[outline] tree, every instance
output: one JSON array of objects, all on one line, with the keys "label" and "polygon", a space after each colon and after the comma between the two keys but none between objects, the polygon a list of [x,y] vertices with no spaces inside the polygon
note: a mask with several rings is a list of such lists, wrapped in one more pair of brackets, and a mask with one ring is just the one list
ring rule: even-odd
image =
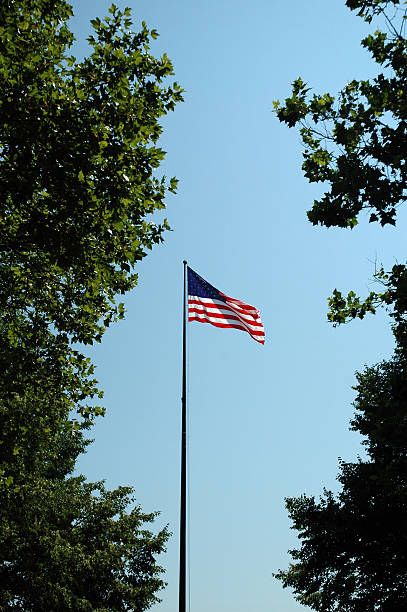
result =
[{"label": "tree", "polygon": [[[301,124],[300,134],[305,147],[303,169],[310,182],[328,183],[329,188],[320,200],[316,201],[308,214],[309,220],[315,225],[356,227],[361,211],[370,211],[369,221],[384,224],[395,224],[397,207],[405,201],[405,189],[407,178],[407,166],[405,162],[405,145],[407,141],[407,113],[404,93],[405,89],[407,42],[404,36],[406,17],[401,0],[347,0],[345,4],[353,10],[359,9],[359,14],[368,22],[380,16],[389,26],[388,33],[377,31],[363,40],[362,45],[371,53],[374,60],[386,70],[371,81],[353,81],[347,84],[336,99],[331,94],[315,95],[308,99],[309,89],[300,77],[294,82],[292,95],[282,106],[278,101],[274,103],[278,118],[290,126]],[[385,11],[391,8],[401,16],[399,23],[396,17],[391,19]]]},{"label": "tree", "polygon": [[[387,273],[383,268],[374,274],[383,290],[371,292],[363,301],[352,291],[345,297],[336,288],[329,300],[330,308],[328,319],[335,325],[376,310],[380,304],[389,310],[396,342],[396,351],[392,358],[357,375],[356,415],[350,426],[366,437],[367,459],[351,463],[341,462],[339,477],[341,488],[338,496],[327,490],[319,501],[307,496],[287,499],[287,509],[302,542],[300,549],[290,551],[294,561],[287,570],[281,570],[275,575],[286,586],[293,588],[296,598],[311,609],[327,612],[400,612],[406,608],[407,594],[406,522],[407,514],[407,437],[405,433],[407,385],[407,266],[398,264]],[[275,107],[279,119],[292,127],[300,123],[300,133],[305,147],[303,169],[308,181],[324,183],[326,191],[307,213],[311,223],[353,229],[363,214],[369,213],[369,222],[396,225],[398,207],[405,202],[407,191],[407,168],[406,157],[407,127],[406,84],[407,70],[406,9],[402,0],[347,0],[346,5],[369,23],[376,19],[387,31],[378,30],[361,42],[383,70],[375,79],[349,82],[336,98],[328,93],[310,96],[309,89],[302,79],[294,81],[292,94],[282,106],[277,100]]]},{"label": "tree", "polygon": [[[64,407],[55,403],[48,407],[49,395],[40,396],[27,387],[24,396],[6,394],[0,398],[0,417],[3,427],[1,453],[3,460],[9,452],[8,470],[13,476],[13,482],[1,490],[0,519],[0,609],[25,611],[62,610],[145,610],[158,600],[156,595],[165,584],[161,578],[162,568],[156,563],[156,557],[165,550],[168,533],[166,528],[155,534],[146,528],[156,517],[156,513],[145,514],[139,506],[135,506],[131,488],[125,486],[109,492],[101,483],[87,483],[83,476],[71,476],[77,457],[87,447],[81,432],[72,428],[72,424],[64,415]],[[24,442],[16,447],[16,435],[22,431],[29,434]]]},{"label": "tree", "polygon": [[166,192],[175,192],[176,180],[155,175],[164,154],[157,144],[161,131],[158,120],[183,99],[178,84],[166,85],[163,81],[174,72],[167,56],[156,59],[151,55],[148,43],[158,35],[144,24],[138,33],[131,30],[130,8],[120,12],[113,4],[105,20],[94,19],[90,55],[80,62],[68,54],[75,38],[67,25],[73,9],[65,0],[4,0],[0,17],[0,371],[0,609],[25,610],[63,609],[144,610],[151,606],[163,584],[155,557],[163,551],[168,534],[166,528],[155,535],[142,526],[155,518],[134,505],[131,488],[123,487],[108,492],[102,483],[87,483],[83,476],[72,477],[77,457],[87,446],[84,434],[103,411],[93,400],[101,396],[90,360],[81,352],[81,345],[99,341],[110,323],[124,316],[124,306],[115,300],[138,283],[134,265],[161,239],[168,221],[155,222],[153,214],[164,209]]},{"label": "tree", "polygon": [[143,526],[154,520],[156,513],[144,513],[138,505],[129,511],[129,505],[134,503],[131,487],[121,487],[112,491],[107,491],[102,483],[87,483],[82,476],[71,476],[78,456],[89,444],[82,435],[90,423],[85,421],[80,428],[69,417],[69,402],[51,377],[46,381],[47,371],[44,367],[43,387],[39,388],[38,381],[26,376],[24,391],[17,392],[0,383],[0,421],[1,427],[0,464],[5,474],[0,492],[0,609],[28,611],[57,610],[146,610],[157,600],[157,592],[165,585],[160,576],[162,569],[156,562],[157,555],[165,550],[168,533],[166,528],[155,535]]},{"label": "tree", "polygon": [[407,598],[407,532],[405,527],[407,519],[407,415],[405,407],[407,402],[407,361],[405,347],[396,351],[395,357],[357,375],[356,413],[351,429],[361,432],[366,438],[367,459],[351,463],[341,462],[339,480],[341,489],[337,497],[328,490],[318,502],[314,497],[304,496],[286,499],[286,507],[302,542],[300,549],[290,551],[294,561],[287,570],[277,572],[276,577],[282,581],[284,587],[292,587],[299,602],[321,612],[401,612],[405,610]]},{"label": "tree", "polygon": [[[171,110],[182,97],[178,86],[164,87],[161,81],[172,73],[172,64],[165,55],[159,61],[150,55],[148,41],[158,35],[144,26],[137,35],[131,31],[130,9],[121,12],[113,6],[105,21],[93,20],[94,34],[88,39],[93,52],[80,63],[66,54],[74,39],[66,24],[73,11],[67,2],[9,0],[2,11],[1,24],[2,43],[0,99],[2,103],[0,197],[4,204],[0,228],[2,251],[1,285],[4,308],[10,308],[11,317],[29,307],[42,317],[37,324],[52,322],[56,331],[68,334],[73,340],[86,343],[98,339],[114,316],[120,315],[120,309],[113,306],[115,296],[134,287],[137,278],[130,270],[162,236],[167,223],[159,225],[147,219],[148,215],[163,208],[165,192],[176,190],[175,178],[169,184],[153,175],[165,153],[155,145],[161,132],[157,119]],[[32,321],[30,314],[24,311],[24,320]]]},{"label": "tree", "polygon": [[[406,200],[407,178],[406,148],[407,142],[407,108],[405,103],[407,67],[407,40],[405,36],[407,14],[403,0],[347,0],[345,4],[369,23],[375,18],[387,27],[387,32],[377,30],[362,40],[362,44],[371,54],[374,60],[383,70],[372,80],[350,81],[336,98],[328,93],[310,96],[306,83],[300,78],[293,83],[292,95],[281,105],[279,101],[273,102],[278,118],[292,127],[300,123],[300,133],[304,146],[302,169],[309,181],[327,185],[327,190],[306,214],[313,225],[354,228],[362,214],[369,214],[369,222],[378,222],[382,225],[396,224],[397,210]],[[378,304],[388,304],[388,296],[373,292],[362,302],[352,290],[345,299],[336,289],[330,301],[329,319],[335,323],[341,323],[350,318],[363,318],[368,311],[374,313]],[[378,279],[383,280],[384,270],[379,270]],[[400,267],[391,271],[400,274]]]},{"label": "tree", "polygon": [[74,39],[66,24],[73,10],[65,0],[5,1],[0,19],[0,101],[2,112],[0,131],[0,198],[3,205],[0,220],[0,307],[8,341],[12,347],[29,341],[51,353],[55,346],[68,357],[62,363],[82,369],[70,344],[99,342],[110,321],[123,317],[123,305],[115,303],[116,295],[125,293],[135,286],[138,277],[131,268],[161,239],[168,222],[157,224],[148,217],[164,207],[165,191],[175,191],[176,180],[155,177],[155,171],[165,154],[156,144],[162,129],[157,121],[183,99],[179,85],[164,86],[163,80],[172,73],[172,64],[166,55],[157,60],[149,53],[149,39],[157,36],[155,30],[148,31],[146,24],[138,34],[131,31],[130,8],[121,12],[113,4],[108,18],[93,20],[94,33],[89,39],[91,54],[80,63],[67,53]]}]

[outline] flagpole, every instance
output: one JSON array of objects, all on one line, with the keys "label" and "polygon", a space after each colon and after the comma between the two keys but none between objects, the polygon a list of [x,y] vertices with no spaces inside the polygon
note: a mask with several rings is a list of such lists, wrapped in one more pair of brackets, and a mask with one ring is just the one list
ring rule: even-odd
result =
[{"label": "flagpole", "polygon": [[183,319],[183,362],[182,366],[183,370],[182,377],[182,427],[181,450],[181,488],[180,511],[180,540],[179,595],[179,612],[186,612],[186,497],[187,475],[187,455],[186,451],[187,445],[187,423],[186,412],[187,408],[186,397],[186,391],[187,387],[186,382],[186,306],[187,284],[187,263],[184,259],[183,263],[184,267]]}]

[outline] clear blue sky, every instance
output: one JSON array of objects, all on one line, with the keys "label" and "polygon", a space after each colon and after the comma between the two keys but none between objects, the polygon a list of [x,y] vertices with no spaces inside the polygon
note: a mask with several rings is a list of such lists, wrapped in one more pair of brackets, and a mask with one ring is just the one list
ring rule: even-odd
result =
[{"label": "clear blue sky", "polygon": [[[182,259],[221,291],[258,306],[267,332],[264,348],[242,332],[193,323],[189,327],[191,608],[192,612],[293,612],[304,610],[271,574],[289,563],[288,549],[297,545],[284,508],[284,497],[305,493],[319,495],[324,487],[337,489],[338,456],[350,461],[363,451],[358,436],[348,431],[355,371],[390,355],[393,343],[386,319],[381,315],[333,330],[326,321],[326,299],[333,289],[368,291],[376,259],[388,266],[403,260],[405,220],[396,229],[364,224],[352,231],[312,228],[304,214],[320,191],[301,175],[301,146],[297,132],[280,125],[272,112],[272,101],[289,95],[290,83],[300,75],[317,91],[336,92],[349,80],[374,74],[374,65],[359,43],[367,27],[345,7],[344,0],[283,1],[201,0],[129,0],[115,4],[132,6],[136,27],[143,19],[161,35],[151,48],[157,56],[165,51],[173,61],[178,82],[186,89],[185,102],[164,121],[163,147],[168,153],[162,172],[180,179],[179,193],[169,198],[166,214],[173,229],[139,267],[140,285],[126,298],[127,318],[110,329],[101,344],[91,349],[101,387],[105,390],[106,417],[94,428],[95,441],[78,467],[91,480],[106,479],[108,486],[132,484],[143,510],[161,510],[157,527],[168,523],[173,534],[162,562],[168,586],[154,612],[172,612],[177,609],[182,305]],[[77,37],[76,54],[85,54],[89,18],[106,14],[109,3],[104,0],[75,1],[73,27]]]}]

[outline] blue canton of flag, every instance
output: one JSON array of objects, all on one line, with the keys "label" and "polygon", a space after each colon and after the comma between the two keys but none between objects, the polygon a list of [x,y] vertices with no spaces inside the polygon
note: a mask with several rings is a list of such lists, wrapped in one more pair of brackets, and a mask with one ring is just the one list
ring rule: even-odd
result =
[{"label": "blue canton of flag", "polygon": [[188,266],[188,320],[209,323],[218,327],[239,329],[247,332],[257,341],[263,344],[265,339],[264,328],[261,321],[259,309],[238,300],[228,296],[211,285]]}]

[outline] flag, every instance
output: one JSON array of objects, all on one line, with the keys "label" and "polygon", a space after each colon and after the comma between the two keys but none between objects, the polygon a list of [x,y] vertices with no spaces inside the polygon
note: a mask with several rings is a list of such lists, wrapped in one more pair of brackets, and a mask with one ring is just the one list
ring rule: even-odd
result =
[{"label": "flag", "polygon": [[188,266],[188,321],[198,321],[211,324],[218,327],[239,329],[247,332],[257,341],[263,344],[265,339],[264,330],[258,309],[239,300],[230,297],[215,288],[190,268]]}]

